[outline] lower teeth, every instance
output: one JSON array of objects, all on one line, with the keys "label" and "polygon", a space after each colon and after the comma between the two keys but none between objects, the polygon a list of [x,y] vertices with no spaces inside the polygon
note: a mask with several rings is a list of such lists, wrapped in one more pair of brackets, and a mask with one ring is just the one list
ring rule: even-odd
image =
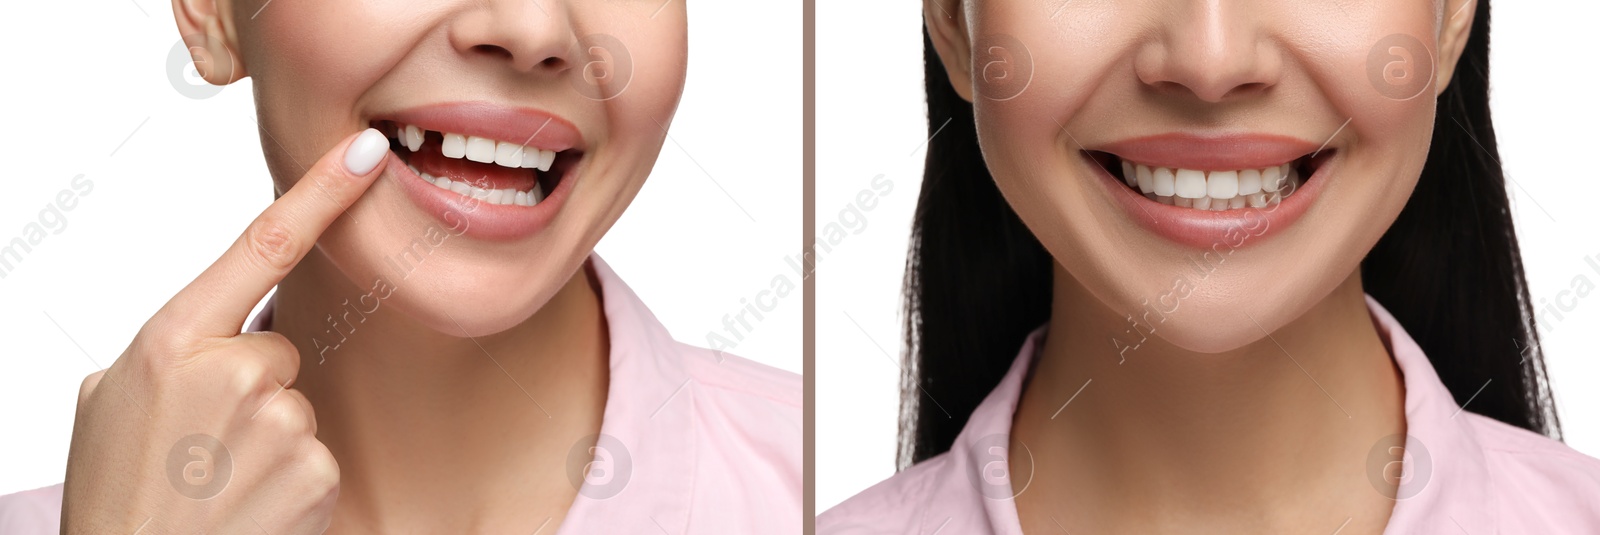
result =
[{"label": "lower teeth", "polygon": [[471,198],[480,200],[489,204],[506,205],[534,206],[545,198],[541,185],[536,182],[530,191],[521,191],[513,189],[493,189],[476,187],[464,181],[453,181],[446,177],[440,176],[436,177],[420,171],[415,166],[407,166],[411,171],[427,182],[439,188]]}]

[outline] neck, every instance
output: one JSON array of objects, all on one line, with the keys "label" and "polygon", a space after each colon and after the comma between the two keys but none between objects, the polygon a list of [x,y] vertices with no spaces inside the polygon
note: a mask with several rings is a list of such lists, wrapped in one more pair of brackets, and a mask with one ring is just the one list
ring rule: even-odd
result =
[{"label": "neck", "polygon": [[303,358],[295,386],[312,402],[318,424],[317,437],[340,463],[342,487],[331,532],[390,532],[401,528],[452,532],[531,530],[548,520],[547,533],[554,532],[578,491],[567,479],[566,455],[576,443],[599,432],[608,387],[609,343],[598,285],[587,268],[578,270],[547,304],[527,320],[507,331],[470,340],[428,329],[398,309],[383,308],[329,330],[328,315],[341,316],[351,299],[371,290],[351,282],[316,249],[278,287],[272,328],[296,344]]},{"label": "neck", "polygon": [[1125,328],[1125,319],[1099,301],[1057,265],[1049,332],[1015,415],[1011,451],[1024,443],[1035,459],[1033,483],[1016,501],[1026,523],[1045,533],[1059,522],[1073,531],[1190,530],[1199,525],[1246,532],[1318,531],[1381,532],[1393,504],[1368,482],[1368,452],[1381,437],[1404,432],[1404,384],[1366,308],[1358,271],[1300,317],[1259,341],[1219,354],[1200,354],[1167,343],[1156,334],[1122,361],[1106,337]]}]

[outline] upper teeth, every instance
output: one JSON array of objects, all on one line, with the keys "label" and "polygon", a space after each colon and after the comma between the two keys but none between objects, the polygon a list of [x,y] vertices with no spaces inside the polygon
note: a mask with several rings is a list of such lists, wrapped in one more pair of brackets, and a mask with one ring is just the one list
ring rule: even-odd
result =
[{"label": "upper teeth", "polygon": [[1199,170],[1150,166],[1122,161],[1123,176],[1128,185],[1138,189],[1147,197],[1162,203],[1207,210],[1227,210],[1249,206],[1258,208],[1275,204],[1283,197],[1292,193],[1300,185],[1299,173],[1291,163],[1257,169],[1203,171]]},{"label": "upper teeth", "polygon": [[[441,151],[445,157],[456,159],[465,158],[472,161],[483,163],[494,163],[504,167],[536,169],[540,171],[548,171],[555,157],[556,151],[530,147],[517,143],[453,133],[441,132],[443,139]],[[426,131],[413,125],[401,125],[398,130],[402,146],[413,152],[421,148]]]}]

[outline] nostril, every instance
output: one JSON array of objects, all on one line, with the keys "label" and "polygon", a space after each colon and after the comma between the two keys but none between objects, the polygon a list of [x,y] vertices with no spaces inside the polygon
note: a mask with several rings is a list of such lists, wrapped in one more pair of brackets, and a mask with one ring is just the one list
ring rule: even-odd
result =
[{"label": "nostril", "polygon": [[[516,56],[510,49],[498,45],[486,44],[474,45],[470,50],[474,53],[501,60],[513,60]],[[559,56],[549,56],[540,61],[537,65],[548,69],[557,70],[564,67],[567,62]]]},{"label": "nostril", "polygon": [[472,51],[499,58],[506,58],[508,59],[512,57],[512,53],[505,48],[496,45],[480,44],[472,47]]},{"label": "nostril", "polygon": [[1263,82],[1252,82],[1238,85],[1224,95],[1225,97],[1239,95],[1247,95],[1260,93],[1266,91],[1270,85]]}]

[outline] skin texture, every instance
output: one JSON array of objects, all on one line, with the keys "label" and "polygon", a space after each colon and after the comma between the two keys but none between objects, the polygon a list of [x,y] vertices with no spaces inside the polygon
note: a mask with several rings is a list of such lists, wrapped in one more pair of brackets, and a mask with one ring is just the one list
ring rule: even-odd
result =
[{"label": "skin texture", "polygon": [[[1428,150],[1436,96],[1446,86],[1471,27],[1469,0],[1410,0],[1369,3],[1248,0],[1074,0],[1065,4],[1012,0],[933,0],[925,4],[925,19],[953,85],[973,106],[981,145],[994,179],[1012,207],[1057,261],[1049,337],[1015,416],[1011,459],[1019,513],[1027,532],[1326,532],[1379,533],[1392,510],[1394,488],[1375,488],[1367,480],[1366,454],[1379,438],[1405,430],[1401,381],[1364,307],[1358,263],[1398,215],[1416,184]],[[1190,260],[1206,253],[1150,233],[1116,205],[1079,150],[1129,138],[1171,132],[1280,134],[1327,146],[1337,166],[1308,210],[1288,226],[1236,249],[1204,278],[1194,275]],[[1424,91],[1408,100],[1386,95],[1368,78],[1369,52],[1390,33],[1411,36],[1428,47],[1435,71]],[[1120,351],[1110,342],[1130,328],[1127,319],[1170,290],[1178,280],[1188,281],[1187,294],[1135,351]],[[1032,81],[1016,95],[986,74],[978,52],[994,43],[1029,52]]]},{"label": "skin texture", "polygon": [[[76,532],[132,532],[150,515],[160,530],[254,532],[253,522],[273,533],[327,532],[555,532],[577,493],[566,472],[568,451],[599,431],[608,386],[607,333],[597,284],[583,265],[589,253],[639,191],[659,152],[683,88],[687,51],[685,3],[470,0],[423,2],[173,0],[178,26],[204,78],[217,85],[252,77],[264,154],[277,192],[306,191],[300,205],[279,209],[287,219],[326,215],[325,225],[290,236],[303,249],[277,271],[258,276],[263,292],[278,282],[274,334],[238,335],[238,327],[259,296],[224,303],[212,292],[192,291],[173,299],[216,328],[202,336],[177,337],[183,322],[157,315],[106,377],[127,377],[128,396],[98,388],[100,375],[88,379],[69,465],[67,515],[83,512]],[[570,196],[545,229],[520,239],[487,241],[454,234],[402,281],[384,263],[441,222],[412,202],[388,171],[376,171],[349,197],[330,204],[324,187],[295,187],[337,166],[340,143],[387,113],[434,103],[466,101],[546,109],[574,123],[584,141]],[[146,452],[160,459],[186,429],[207,429],[232,451],[236,471],[225,495],[265,498],[196,502],[174,495],[160,464],[101,480],[72,476]],[[601,101],[580,90],[587,61],[579,36],[614,35],[633,60],[626,88]],[[311,423],[300,434],[222,431],[244,425],[226,415],[251,413],[266,400],[302,409],[285,427]],[[375,288],[385,283],[381,307],[350,329],[331,332],[328,321]],[[156,392],[184,393],[212,383],[243,385],[233,397],[161,397]],[[138,408],[156,420],[148,433],[129,433],[114,424]],[[131,489],[148,499],[129,509],[96,487]],[[220,264],[254,265],[250,234]],[[175,355],[213,354],[194,367],[151,366]],[[266,350],[229,340],[269,340]],[[188,406],[163,413],[151,407]],[[285,192],[271,212],[293,196]]]}]

